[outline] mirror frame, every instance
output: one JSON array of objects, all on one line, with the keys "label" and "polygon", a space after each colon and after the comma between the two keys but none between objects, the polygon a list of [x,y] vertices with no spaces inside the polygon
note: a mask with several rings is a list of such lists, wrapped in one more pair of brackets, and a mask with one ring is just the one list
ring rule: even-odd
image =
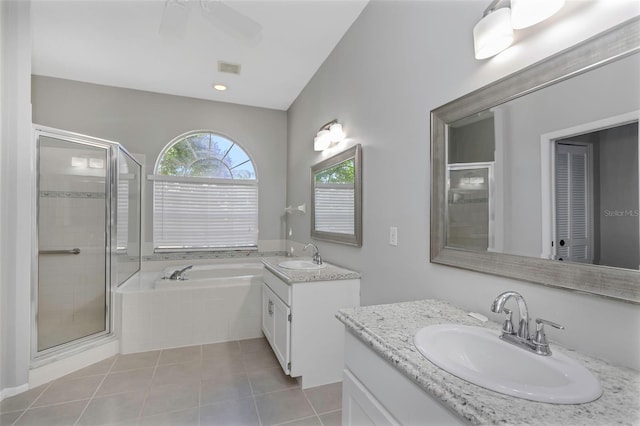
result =
[{"label": "mirror frame", "polygon": [[[311,183],[311,237],[315,239],[355,246],[362,247],[362,152],[361,145],[358,144],[344,151],[322,161],[312,166],[310,179]],[[355,166],[354,177],[354,234],[346,234],[331,232],[317,230],[315,224],[315,181],[314,177],[316,173],[339,164],[353,157]]]},{"label": "mirror frame", "polygon": [[465,250],[446,247],[446,204],[447,132],[449,124],[511,100],[604,65],[640,51],[640,18],[636,17],[570,48],[431,111],[431,203],[430,256],[431,262],[539,284],[593,294],[637,304],[640,304],[640,271],[587,264],[554,262],[547,259],[491,252]]}]

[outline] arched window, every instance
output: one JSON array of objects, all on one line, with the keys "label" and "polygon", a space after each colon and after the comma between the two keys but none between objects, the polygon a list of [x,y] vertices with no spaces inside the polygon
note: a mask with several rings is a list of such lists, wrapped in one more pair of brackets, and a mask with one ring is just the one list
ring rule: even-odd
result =
[{"label": "arched window", "polygon": [[258,188],[255,167],[248,153],[236,143],[227,137],[211,132],[198,131],[182,135],[170,142],[159,155],[152,178],[154,182],[154,251],[194,251],[251,248],[257,248],[258,228]]}]

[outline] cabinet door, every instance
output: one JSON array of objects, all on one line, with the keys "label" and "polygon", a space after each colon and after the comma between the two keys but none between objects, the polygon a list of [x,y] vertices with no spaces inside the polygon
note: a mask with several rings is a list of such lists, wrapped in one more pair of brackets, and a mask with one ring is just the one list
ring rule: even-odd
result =
[{"label": "cabinet door", "polygon": [[262,328],[263,332],[269,343],[273,345],[273,339],[274,321],[272,296],[269,287],[263,283],[262,298]]},{"label": "cabinet door", "polygon": [[343,377],[343,394],[342,423],[346,426],[368,426],[381,425],[396,426],[400,424],[395,419],[385,408],[349,370],[345,369]]},{"label": "cabinet door", "polygon": [[[289,317],[291,310],[266,284],[263,287],[263,308],[266,312],[263,309],[263,329],[268,340],[278,360],[286,374],[290,374],[290,324]],[[264,322],[268,324],[265,328]]]}]

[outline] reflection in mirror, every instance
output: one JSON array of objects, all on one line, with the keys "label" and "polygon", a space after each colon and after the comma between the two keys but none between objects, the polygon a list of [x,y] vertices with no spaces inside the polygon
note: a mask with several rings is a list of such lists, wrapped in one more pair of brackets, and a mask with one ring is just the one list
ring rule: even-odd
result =
[{"label": "reflection in mirror", "polygon": [[431,261],[438,263],[640,303],[640,175],[639,171],[640,67],[640,19],[634,18],[619,26],[432,111],[432,135]]},{"label": "reflection in mirror", "polygon": [[457,163],[448,165],[448,180],[449,184],[447,226],[448,246],[476,250],[487,250],[492,248],[494,236],[493,227],[493,200],[491,184],[493,177],[493,162],[483,163]]},{"label": "reflection in mirror", "polygon": [[448,202],[447,207],[447,246],[477,250],[491,250],[495,248],[495,232],[494,215],[495,203],[493,175],[495,143],[494,138],[494,120],[492,111],[486,111],[468,119],[464,119],[451,125],[449,129],[447,165]]},{"label": "reflection in mirror", "polygon": [[447,247],[492,251],[549,259],[635,269],[640,267],[640,234],[638,168],[638,128],[640,55],[636,54],[457,121],[450,125],[447,143]]},{"label": "reflection in mirror", "polygon": [[633,269],[638,269],[640,261],[640,234],[638,168],[638,122],[636,118],[632,123],[621,124],[588,133],[552,140],[550,147],[554,154],[555,165],[549,173],[554,194],[554,205],[551,212],[554,225],[551,229],[542,229],[551,235],[551,245],[543,253],[543,257],[563,261],[568,261]]},{"label": "reflection in mirror", "polygon": [[361,145],[356,145],[354,147],[314,165],[311,170],[311,193],[312,197],[311,226],[311,234],[313,238],[352,245],[361,246],[362,237],[361,224]]}]

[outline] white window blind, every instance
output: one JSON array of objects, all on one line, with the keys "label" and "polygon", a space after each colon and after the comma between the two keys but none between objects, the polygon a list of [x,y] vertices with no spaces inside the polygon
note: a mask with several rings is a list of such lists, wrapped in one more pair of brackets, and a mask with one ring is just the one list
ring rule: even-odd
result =
[{"label": "white window blind", "polygon": [[355,214],[354,210],[355,202],[355,193],[353,183],[320,183],[316,182],[315,187],[315,228],[320,231],[350,234],[354,234]]},{"label": "white window blind", "polygon": [[258,230],[258,190],[257,181],[206,179],[206,183],[194,179],[163,176],[153,176],[154,184],[154,244],[156,251],[188,251],[245,248],[257,248]]},{"label": "white window blind", "polygon": [[555,176],[556,212],[555,218],[556,222],[556,258],[561,258],[568,261],[591,263],[594,259],[590,245],[590,226],[588,214],[589,207],[588,176],[588,151],[587,146],[558,144],[556,150],[556,172]]}]

